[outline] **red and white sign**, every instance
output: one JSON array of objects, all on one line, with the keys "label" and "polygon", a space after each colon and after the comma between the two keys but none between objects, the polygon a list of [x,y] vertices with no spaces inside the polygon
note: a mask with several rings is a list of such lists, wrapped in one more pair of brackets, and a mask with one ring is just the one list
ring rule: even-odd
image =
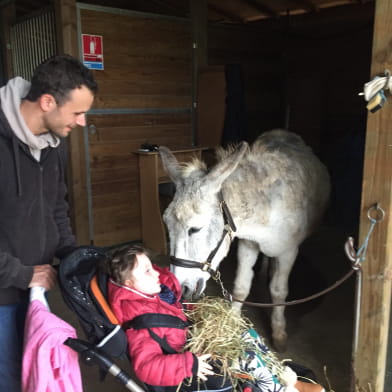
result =
[{"label": "red and white sign", "polygon": [[82,34],[83,59],[83,63],[90,69],[97,69],[104,70],[103,63],[103,39],[101,35]]}]

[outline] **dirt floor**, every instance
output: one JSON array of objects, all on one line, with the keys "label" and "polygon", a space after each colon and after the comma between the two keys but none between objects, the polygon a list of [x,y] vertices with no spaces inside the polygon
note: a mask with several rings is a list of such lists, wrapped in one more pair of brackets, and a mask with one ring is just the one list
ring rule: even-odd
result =
[{"label": "dirt floor", "polygon": [[[340,287],[320,298],[307,303],[286,307],[288,338],[287,352],[277,354],[282,359],[290,359],[313,370],[319,382],[335,392],[350,392],[355,286],[355,276],[353,275]],[[303,298],[322,290],[336,282],[350,270],[350,264],[344,254],[343,248],[348,232],[331,227],[325,226],[315,235],[304,243],[290,278],[290,300]],[[81,364],[84,392],[125,391],[125,387],[109,375],[101,382],[97,368]],[[57,289],[50,293],[49,301],[53,312],[76,328],[80,338],[84,338],[75,315],[64,304],[60,293]],[[268,309],[245,306],[243,311],[254,323],[258,331],[269,342],[270,333]],[[259,283],[254,283],[248,300],[256,302],[270,302],[265,285],[265,280],[260,274],[260,265],[256,265],[256,275]],[[235,267],[235,253],[234,249],[221,265],[222,278],[227,289],[231,290]],[[208,288],[208,294],[220,295],[218,285],[211,281]],[[116,361],[124,370],[131,372],[129,361]],[[161,263],[164,258],[157,258]]]}]

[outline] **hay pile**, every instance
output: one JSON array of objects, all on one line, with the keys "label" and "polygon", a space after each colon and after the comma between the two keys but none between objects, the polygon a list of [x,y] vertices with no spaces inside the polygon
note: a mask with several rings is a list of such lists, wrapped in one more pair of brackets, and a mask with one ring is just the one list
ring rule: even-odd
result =
[{"label": "hay pile", "polygon": [[229,371],[233,359],[239,358],[242,354],[244,347],[240,336],[249,329],[252,325],[250,321],[242,317],[233,309],[228,301],[217,297],[204,297],[190,310],[186,312],[188,318],[192,323],[189,333],[189,338],[185,349],[197,354],[211,354],[213,360],[219,360],[223,365],[224,371]]},{"label": "hay pile", "polygon": [[[250,329],[254,328],[250,320],[242,316],[232,308],[231,303],[226,300],[216,297],[204,297],[201,301],[194,305],[193,309],[186,312],[188,318],[192,323],[189,332],[189,339],[185,349],[197,354],[211,354],[213,359],[219,361],[222,365],[222,374],[229,377],[235,386],[238,380],[249,378],[248,374],[242,372],[238,364],[240,360],[244,358],[244,353],[246,349],[256,350],[253,344],[250,348],[247,342],[241,337]],[[263,361],[270,371],[278,377],[285,372],[284,366],[270,350],[266,352],[261,350],[256,353],[262,357]]]}]

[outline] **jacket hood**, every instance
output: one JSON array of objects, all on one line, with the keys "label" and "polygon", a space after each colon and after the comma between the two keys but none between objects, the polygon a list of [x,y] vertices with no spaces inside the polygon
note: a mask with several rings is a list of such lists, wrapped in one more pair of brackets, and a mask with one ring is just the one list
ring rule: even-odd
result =
[{"label": "jacket hood", "polygon": [[[108,287],[108,294],[115,314],[121,324],[138,315],[141,306],[127,307],[127,319],[121,320],[119,316],[122,315],[123,300],[127,305],[131,301],[143,303],[151,302],[152,309],[161,306],[165,307],[170,305],[167,304],[159,298],[159,294],[151,296],[127,288],[110,281]],[[160,272],[160,283],[163,284],[172,290],[177,300],[177,307],[182,308],[182,306],[179,301],[181,297],[181,288],[179,282],[166,266],[164,269],[154,265],[154,269]],[[184,315],[184,319],[186,319]]]},{"label": "jacket hood", "polygon": [[6,118],[14,134],[18,139],[29,147],[32,154],[39,161],[39,151],[47,147],[57,147],[61,140],[51,132],[39,135],[34,135],[27,125],[23,117],[20,112],[20,106],[21,102],[27,94],[30,88],[30,83],[19,76],[10,80],[4,87],[0,88],[0,104]]},{"label": "jacket hood", "polygon": [[18,188],[18,196],[22,195],[20,160],[20,149],[19,147],[20,141],[23,145],[28,147],[31,154],[34,159],[39,162],[42,150],[48,147],[58,147],[60,143],[60,139],[50,132],[39,135],[34,135],[27,125],[20,111],[20,104],[29,91],[31,83],[20,77],[16,77],[8,82],[4,87],[0,88],[0,106],[2,113],[0,111],[0,135],[12,140],[12,146],[14,155],[14,159]]}]

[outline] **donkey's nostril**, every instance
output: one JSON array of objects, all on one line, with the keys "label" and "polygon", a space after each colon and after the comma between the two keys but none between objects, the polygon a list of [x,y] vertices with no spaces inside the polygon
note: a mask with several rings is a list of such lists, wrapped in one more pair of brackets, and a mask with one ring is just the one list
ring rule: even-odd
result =
[{"label": "donkey's nostril", "polygon": [[182,295],[185,300],[190,300],[192,297],[192,291],[188,286],[184,284],[183,286],[182,284]]},{"label": "donkey's nostril", "polygon": [[201,296],[204,290],[205,286],[204,281],[201,279],[200,279],[197,281],[195,293],[194,294],[197,299],[199,299]]}]

